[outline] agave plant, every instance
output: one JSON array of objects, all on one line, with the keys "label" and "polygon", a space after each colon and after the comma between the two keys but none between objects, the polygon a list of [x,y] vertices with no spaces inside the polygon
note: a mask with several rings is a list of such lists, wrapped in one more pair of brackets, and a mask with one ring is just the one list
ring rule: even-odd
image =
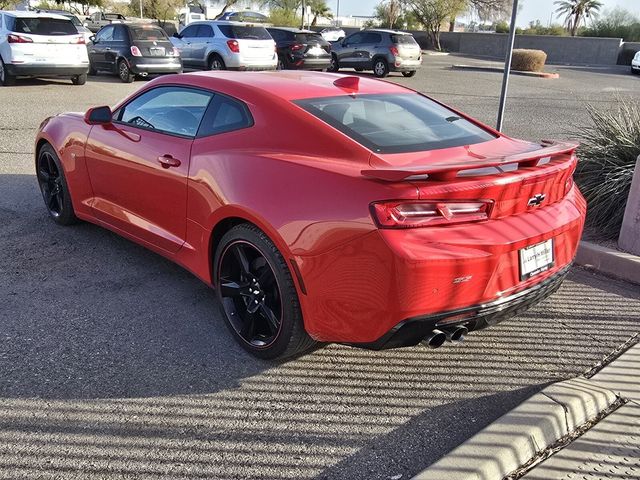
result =
[{"label": "agave plant", "polygon": [[595,230],[598,235],[604,238],[616,238],[620,230],[637,158],[640,153],[640,104],[631,100],[618,99],[616,108],[612,110],[600,110],[591,105],[586,106],[592,124],[580,128],[575,134],[582,142],[578,151],[579,161],[576,173],[576,180],[588,202],[587,225]]}]

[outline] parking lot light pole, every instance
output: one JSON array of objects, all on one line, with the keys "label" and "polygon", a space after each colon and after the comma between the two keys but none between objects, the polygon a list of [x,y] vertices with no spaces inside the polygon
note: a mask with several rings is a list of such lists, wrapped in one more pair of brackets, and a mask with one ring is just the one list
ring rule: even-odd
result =
[{"label": "parking lot light pole", "polygon": [[502,86],[497,121],[497,130],[502,132],[503,121],[509,77],[511,66],[511,62],[515,36],[517,11],[518,5],[518,0],[513,1],[511,20],[508,43],[505,58],[505,62]]}]

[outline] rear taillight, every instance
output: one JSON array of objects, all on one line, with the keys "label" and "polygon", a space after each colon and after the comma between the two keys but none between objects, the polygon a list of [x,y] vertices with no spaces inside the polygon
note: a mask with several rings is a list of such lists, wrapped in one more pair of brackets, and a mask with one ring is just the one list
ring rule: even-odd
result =
[{"label": "rear taillight", "polygon": [[138,57],[141,57],[142,55],[141,51],[140,50],[137,46],[131,46],[130,49],[131,55]]},{"label": "rear taillight", "polygon": [[414,228],[437,225],[445,225],[458,223],[483,221],[489,218],[491,202],[487,201],[391,201],[387,202],[378,202],[371,204],[371,214],[379,228]]},{"label": "rear taillight", "polygon": [[7,38],[8,43],[33,43],[33,41],[31,38],[19,35],[9,34]]},{"label": "rear taillight", "polygon": [[85,36],[81,35],[80,36],[74,37],[71,41],[70,43],[75,44],[86,44]]},{"label": "rear taillight", "polygon": [[167,54],[170,56],[174,56],[176,57],[180,55],[180,54],[179,50],[175,47],[174,47],[171,49],[167,50]]},{"label": "rear taillight", "polygon": [[399,51],[397,47],[393,46],[392,45],[389,49],[392,55],[397,57],[398,55],[399,57]]},{"label": "rear taillight", "polygon": [[227,43],[229,50],[234,53],[238,53],[240,52],[240,48],[239,44],[237,40],[228,40]]},{"label": "rear taillight", "polygon": [[304,45],[300,44],[293,44],[295,45],[291,45],[290,50],[293,51],[298,51],[303,49],[304,47]]}]

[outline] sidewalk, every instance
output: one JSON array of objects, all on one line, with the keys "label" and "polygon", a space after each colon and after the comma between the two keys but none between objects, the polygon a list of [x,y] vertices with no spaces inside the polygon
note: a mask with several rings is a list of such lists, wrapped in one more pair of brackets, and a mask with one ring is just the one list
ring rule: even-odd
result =
[{"label": "sidewalk", "polygon": [[628,400],[628,403],[617,409],[568,446],[537,466],[521,478],[529,480],[610,479],[640,479],[640,344],[639,343],[590,379],[597,384],[613,391],[618,395]]},{"label": "sidewalk", "polygon": [[[637,344],[589,379],[580,377],[551,385],[521,404],[416,476],[417,480],[501,480],[506,477],[530,480],[611,479],[640,479],[640,344]],[[572,438],[571,433],[616,405],[621,399],[628,401],[601,419],[581,436],[536,465],[523,476],[518,470],[543,452],[549,453],[561,439]]]}]

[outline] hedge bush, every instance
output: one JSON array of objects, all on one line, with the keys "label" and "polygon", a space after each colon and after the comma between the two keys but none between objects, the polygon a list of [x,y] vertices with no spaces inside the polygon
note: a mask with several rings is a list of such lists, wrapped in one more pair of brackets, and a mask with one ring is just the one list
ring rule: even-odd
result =
[{"label": "hedge bush", "polygon": [[602,238],[614,239],[619,235],[637,158],[640,153],[640,105],[631,99],[626,100],[618,99],[616,107],[612,110],[599,110],[592,106],[586,107],[592,124],[581,127],[574,134],[582,141],[577,153],[579,159],[575,179],[588,202],[587,223]]},{"label": "hedge bush", "polygon": [[525,49],[514,49],[512,57],[511,66],[512,70],[525,71],[530,71],[539,72],[543,70],[547,56],[545,52],[541,50]]}]

